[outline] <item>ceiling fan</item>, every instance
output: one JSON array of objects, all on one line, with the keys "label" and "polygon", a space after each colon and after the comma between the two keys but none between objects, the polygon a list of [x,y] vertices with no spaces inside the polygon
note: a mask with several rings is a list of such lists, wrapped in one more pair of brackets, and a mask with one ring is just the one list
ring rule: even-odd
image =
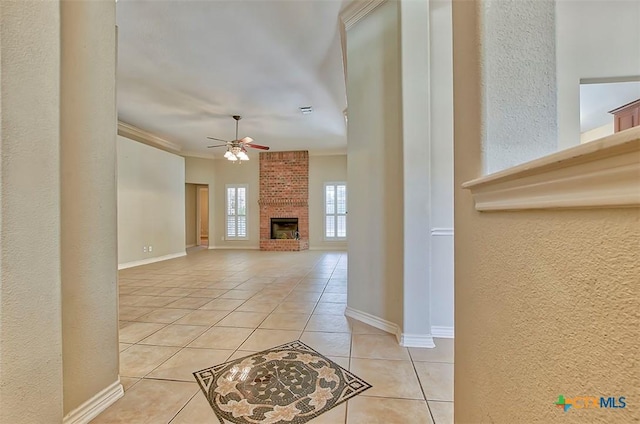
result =
[{"label": "ceiling fan", "polygon": [[247,146],[252,148],[264,150],[269,150],[268,146],[259,145],[253,143],[254,140],[250,137],[245,137],[241,139],[238,139],[238,123],[241,118],[239,115],[234,115],[233,118],[236,122],[236,132],[234,141],[229,141],[212,137],[207,137],[208,139],[225,142],[225,144],[207,146],[207,148],[223,147],[227,147],[227,151],[224,156],[226,158],[231,161],[235,161],[239,160],[244,161],[249,160],[245,150]]}]

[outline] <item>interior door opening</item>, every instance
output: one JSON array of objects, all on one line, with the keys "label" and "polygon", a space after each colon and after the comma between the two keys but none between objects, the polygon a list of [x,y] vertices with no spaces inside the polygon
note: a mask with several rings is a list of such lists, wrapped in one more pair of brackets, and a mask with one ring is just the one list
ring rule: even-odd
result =
[{"label": "interior door opening", "polygon": [[198,185],[197,190],[197,242],[198,246],[207,247],[209,246],[209,189],[207,185]]}]

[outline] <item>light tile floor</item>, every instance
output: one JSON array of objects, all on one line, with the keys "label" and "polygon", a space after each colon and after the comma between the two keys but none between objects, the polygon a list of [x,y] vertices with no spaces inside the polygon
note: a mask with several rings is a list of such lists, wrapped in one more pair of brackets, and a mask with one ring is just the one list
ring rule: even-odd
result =
[{"label": "light tile floor", "polygon": [[347,287],[347,255],[343,252],[280,252],[200,250],[192,252],[186,257],[120,271],[120,375],[126,394],[91,423],[172,423],[219,423],[194,380],[192,372],[258,351],[299,339],[373,385],[371,389],[311,421],[315,424],[406,424],[453,423],[453,340],[436,338],[436,349],[403,348],[398,345],[394,336],[344,316]]}]

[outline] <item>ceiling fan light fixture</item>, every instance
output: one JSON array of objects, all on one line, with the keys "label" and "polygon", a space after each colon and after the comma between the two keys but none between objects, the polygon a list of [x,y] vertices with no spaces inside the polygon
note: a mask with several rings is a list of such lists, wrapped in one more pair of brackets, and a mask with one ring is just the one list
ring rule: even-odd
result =
[{"label": "ceiling fan light fixture", "polygon": [[227,150],[224,155],[225,156],[223,157],[228,159],[232,156],[234,155],[230,152],[232,151]]}]

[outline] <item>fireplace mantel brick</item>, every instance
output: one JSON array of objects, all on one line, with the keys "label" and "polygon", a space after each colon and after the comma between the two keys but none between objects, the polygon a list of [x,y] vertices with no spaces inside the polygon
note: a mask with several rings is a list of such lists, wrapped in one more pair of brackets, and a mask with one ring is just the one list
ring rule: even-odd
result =
[{"label": "fireplace mantel brick", "polygon": [[[308,186],[309,164],[308,151],[290,151],[286,152],[260,152],[260,190],[259,194],[260,216],[260,250],[291,251],[305,250],[309,248],[309,219],[308,203],[309,191]],[[270,239],[270,218],[298,218],[298,230],[300,234],[300,240],[280,239]]]}]

